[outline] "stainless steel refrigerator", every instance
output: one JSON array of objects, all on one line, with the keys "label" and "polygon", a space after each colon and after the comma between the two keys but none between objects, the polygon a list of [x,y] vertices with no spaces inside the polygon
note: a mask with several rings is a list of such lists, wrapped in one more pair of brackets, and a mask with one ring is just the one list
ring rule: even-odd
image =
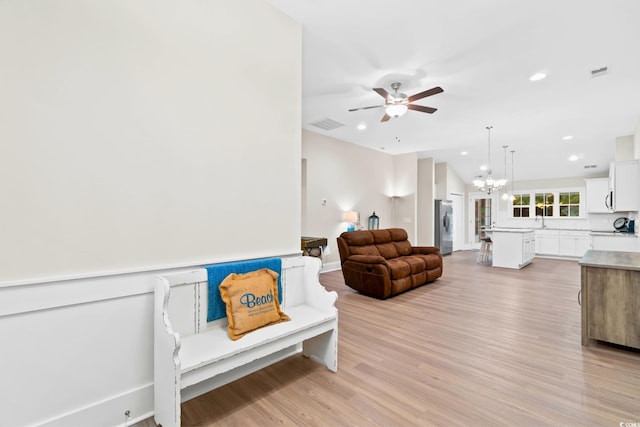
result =
[{"label": "stainless steel refrigerator", "polygon": [[442,255],[452,254],[453,244],[453,202],[450,200],[435,200],[435,208],[434,212],[435,224],[435,246],[439,247]]}]

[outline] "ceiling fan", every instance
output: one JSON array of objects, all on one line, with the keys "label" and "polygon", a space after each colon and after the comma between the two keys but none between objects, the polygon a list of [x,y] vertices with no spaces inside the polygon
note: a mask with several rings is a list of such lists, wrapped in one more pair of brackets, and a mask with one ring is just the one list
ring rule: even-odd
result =
[{"label": "ceiling fan", "polygon": [[385,108],[385,113],[380,122],[386,122],[392,117],[400,117],[409,109],[426,113],[432,113],[438,110],[435,108],[412,104],[414,101],[443,92],[442,87],[435,87],[408,97],[406,94],[397,92],[401,85],[399,82],[395,82],[390,85],[394,91],[391,95],[383,88],[374,88],[373,90],[386,99],[384,105],[380,105],[365,107],[350,109],[349,112],[375,108]]}]

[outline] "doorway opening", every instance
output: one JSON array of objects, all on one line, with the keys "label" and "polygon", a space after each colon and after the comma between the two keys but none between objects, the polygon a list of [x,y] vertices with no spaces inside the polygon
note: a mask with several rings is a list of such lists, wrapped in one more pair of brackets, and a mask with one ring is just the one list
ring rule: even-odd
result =
[{"label": "doorway opening", "polygon": [[491,196],[484,194],[476,194],[470,196],[470,203],[471,213],[470,211],[471,224],[470,243],[473,249],[479,249],[480,247],[481,239],[486,237],[485,229],[490,228],[493,222],[494,210],[493,208],[494,204]]}]

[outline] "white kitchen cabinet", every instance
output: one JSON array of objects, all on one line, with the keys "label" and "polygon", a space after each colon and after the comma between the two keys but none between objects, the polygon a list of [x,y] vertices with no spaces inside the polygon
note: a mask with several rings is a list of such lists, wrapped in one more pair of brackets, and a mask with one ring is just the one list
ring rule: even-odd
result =
[{"label": "white kitchen cabinet", "polygon": [[610,168],[609,186],[610,196],[610,204],[614,212],[638,211],[640,206],[640,189],[638,185],[640,181],[640,160],[630,160],[632,161],[612,162]]},{"label": "white kitchen cabinet", "polygon": [[592,240],[591,236],[587,235],[588,236],[578,237],[575,242],[575,256],[580,257],[584,256],[587,251],[592,249]]},{"label": "white kitchen cabinet", "polygon": [[591,237],[592,239],[592,249],[595,250],[610,251],[633,252],[640,252],[640,245],[638,237],[634,234],[612,233],[601,233],[593,232]]},{"label": "white kitchen cabinet", "polygon": [[535,234],[534,232],[530,232],[525,234],[523,238],[523,263],[528,264],[534,259],[536,246]]},{"label": "white kitchen cabinet", "polygon": [[536,230],[535,235],[535,250],[536,254],[543,255],[550,255],[557,256],[560,254],[559,233],[557,230]]},{"label": "white kitchen cabinet", "polygon": [[576,257],[582,257],[591,247],[591,237],[588,231],[572,231],[568,230],[559,232],[559,256]]},{"label": "white kitchen cabinet", "polygon": [[612,212],[607,204],[609,195],[609,178],[596,178],[594,179],[589,179],[585,180],[586,184],[586,207],[588,213],[607,213]]},{"label": "white kitchen cabinet", "polygon": [[545,229],[543,230],[536,230],[535,234],[536,244],[535,251],[537,255],[557,257],[566,257],[577,258],[582,257],[587,250],[591,249],[591,236],[588,230],[551,230]]},{"label": "white kitchen cabinet", "polygon": [[528,265],[533,259],[535,255],[535,235],[533,230],[527,229],[493,229],[491,232],[492,245],[493,249],[492,264],[494,267],[498,267],[518,269]]}]

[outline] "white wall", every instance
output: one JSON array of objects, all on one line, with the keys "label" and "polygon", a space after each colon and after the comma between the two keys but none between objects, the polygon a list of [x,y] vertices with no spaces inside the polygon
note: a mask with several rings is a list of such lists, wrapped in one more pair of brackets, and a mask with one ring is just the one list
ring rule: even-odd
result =
[{"label": "white wall", "polygon": [[632,160],[635,158],[634,135],[627,135],[629,136],[618,137],[616,138],[615,151],[615,161],[621,161]]},{"label": "white wall", "polygon": [[434,203],[436,187],[435,186],[435,168],[433,158],[418,159],[418,187],[417,228],[417,246],[432,246],[434,243]]},{"label": "white wall", "polygon": [[633,137],[634,139],[634,159],[640,159],[640,121],[639,119],[638,124],[638,125],[635,132]]},{"label": "white wall", "polygon": [[418,181],[418,162],[416,153],[411,153],[407,154],[394,156],[394,197],[392,209],[395,217],[392,226],[405,229],[408,233],[409,239],[412,243],[417,241],[417,229],[416,225],[417,211]]},{"label": "white wall", "polygon": [[[306,164],[306,217],[303,221],[307,227],[301,231],[304,236],[323,237],[328,239],[329,253],[322,259],[325,264],[340,262],[336,239],[347,227],[347,223],[343,222],[343,215],[345,211],[354,210],[360,212],[361,226],[367,228],[367,218],[375,211],[380,220],[380,228],[386,228],[393,225],[392,214],[392,198],[394,194],[394,157],[388,154],[365,148],[323,135],[307,131],[302,131],[302,156]],[[324,199],[328,202],[323,206]]]},{"label": "white wall", "polygon": [[[0,2],[0,254],[0,335],[3,339],[0,368],[0,425],[114,425],[123,423],[126,409],[135,421],[152,414],[152,285],[154,272],[149,269],[299,252],[301,215],[300,144],[301,27],[262,0],[244,0],[229,2],[58,0],[54,2],[7,0]],[[104,271],[124,273],[103,276]]]},{"label": "white wall", "polygon": [[445,200],[450,199],[450,195],[453,193],[460,194],[465,194],[465,184],[453,168],[448,163],[435,163],[435,185],[436,191],[435,198],[438,199]]},{"label": "white wall", "polygon": [[180,2],[175,0],[57,1],[11,0],[0,3],[1,126],[0,182],[4,184],[0,198],[0,257],[3,261],[0,281],[6,281],[189,264],[228,256],[265,255],[272,252],[287,252],[299,248],[300,128],[301,45],[298,25],[260,0],[246,0],[228,7],[218,2]]}]

